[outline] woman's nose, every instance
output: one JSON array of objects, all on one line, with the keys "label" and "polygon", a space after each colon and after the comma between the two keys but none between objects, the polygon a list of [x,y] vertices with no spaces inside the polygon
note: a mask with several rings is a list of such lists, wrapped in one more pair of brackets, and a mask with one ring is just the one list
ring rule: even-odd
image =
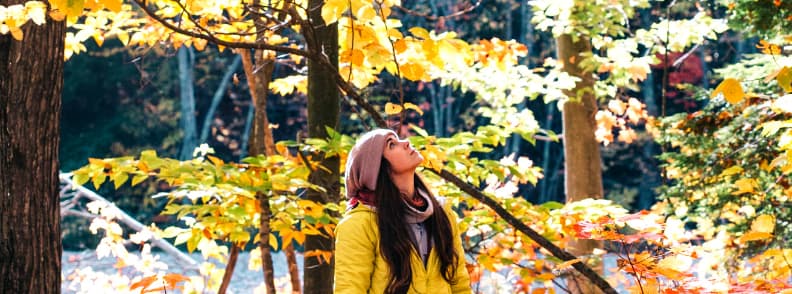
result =
[{"label": "woman's nose", "polygon": [[406,140],[403,140],[402,142],[403,148],[408,149],[410,145],[410,142]]}]

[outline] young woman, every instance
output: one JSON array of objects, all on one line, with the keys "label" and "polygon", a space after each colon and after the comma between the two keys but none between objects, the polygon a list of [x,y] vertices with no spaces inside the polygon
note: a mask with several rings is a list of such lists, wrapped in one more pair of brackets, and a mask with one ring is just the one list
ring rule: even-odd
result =
[{"label": "young woman", "polygon": [[465,265],[464,255],[454,213],[442,205],[430,192],[415,171],[424,159],[406,140],[400,140],[395,132],[383,129],[369,132],[361,137],[350,153],[346,165],[346,186],[349,206],[345,215],[336,228],[335,269],[335,293],[471,293],[470,282]]}]

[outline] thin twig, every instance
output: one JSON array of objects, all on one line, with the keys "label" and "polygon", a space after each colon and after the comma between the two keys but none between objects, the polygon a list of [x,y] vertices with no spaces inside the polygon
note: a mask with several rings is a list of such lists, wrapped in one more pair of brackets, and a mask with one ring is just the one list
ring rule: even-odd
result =
[{"label": "thin twig", "polygon": [[438,21],[442,19],[454,18],[459,17],[466,13],[470,12],[476,8],[479,7],[482,1],[478,0],[474,5],[468,7],[463,10],[448,15],[442,16],[435,16],[425,13],[419,13],[412,10],[404,7],[400,5],[395,5],[396,8],[407,14],[419,17],[422,17],[430,21]]}]

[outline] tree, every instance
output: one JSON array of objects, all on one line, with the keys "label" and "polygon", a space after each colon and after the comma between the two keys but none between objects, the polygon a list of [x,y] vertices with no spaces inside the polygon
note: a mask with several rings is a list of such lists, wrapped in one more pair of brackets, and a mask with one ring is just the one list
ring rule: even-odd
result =
[{"label": "tree", "polygon": [[[0,261],[0,293],[58,293],[61,286],[61,256],[59,200],[58,194],[59,172],[58,155],[60,110],[63,81],[64,47],[66,25],[62,22],[49,21],[42,25],[29,24],[7,34],[0,35]],[[10,6],[24,2],[17,0],[2,0],[0,6]]]},{"label": "tree", "polygon": [[[312,138],[329,138],[327,128],[336,128],[339,122],[340,96],[334,76],[334,68],[338,68],[338,32],[337,23],[328,24],[324,22],[321,16],[322,9],[314,9],[309,12],[309,20],[315,24],[312,30],[304,28],[310,51],[324,54],[332,62],[333,68],[329,68],[311,60],[308,61],[308,136]],[[340,202],[340,192],[339,171],[340,159],[338,155],[328,157],[323,154],[317,154],[319,163],[323,168],[313,168],[310,177],[310,183],[326,188],[325,192],[312,190],[308,191],[307,198],[321,204]],[[306,293],[331,293],[333,288],[334,258],[329,262],[323,262],[319,259],[312,257],[305,257],[304,288]],[[321,235],[306,236],[305,246],[307,251],[317,250],[332,251],[334,247],[334,238]],[[324,1],[320,0],[311,0],[308,7],[320,7]]]},{"label": "tree", "polygon": [[[563,64],[563,70],[572,76],[580,79],[575,88],[567,91],[569,98],[563,105],[562,116],[564,140],[563,138],[565,165],[564,170],[566,199],[567,203],[578,201],[590,198],[597,199],[603,198],[601,159],[598,143],[594,134],[597,127],[595,117],[598,109],[598,105],[593,92],[594,76],[585,73],[579,65],[585,53],[591,54],[591,47],[589,39],[585,37],[574,38],[570,35],[566,34],[556,38],[557,44],[558,58]],[[593,249],[601,247],[602,243],[597,241],[578,239],[569,243],[571,253],[577,256],[590,255]],[[574,293],[595,293],[596,289],[590,283],[583,283],[575,276],[569,283],[570,290]]]}]

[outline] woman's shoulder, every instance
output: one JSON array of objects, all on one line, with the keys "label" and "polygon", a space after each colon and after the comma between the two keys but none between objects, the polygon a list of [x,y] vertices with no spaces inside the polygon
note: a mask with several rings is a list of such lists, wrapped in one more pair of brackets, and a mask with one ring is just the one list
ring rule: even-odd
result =
[{"label": "woman's shoulder", "polygon": [[376,220],[376,213],[374,209],[366,205],[359,203],[353,208],[348,210],[344,215],[337,226],[354,226],[369,225],[373,224]]}]

